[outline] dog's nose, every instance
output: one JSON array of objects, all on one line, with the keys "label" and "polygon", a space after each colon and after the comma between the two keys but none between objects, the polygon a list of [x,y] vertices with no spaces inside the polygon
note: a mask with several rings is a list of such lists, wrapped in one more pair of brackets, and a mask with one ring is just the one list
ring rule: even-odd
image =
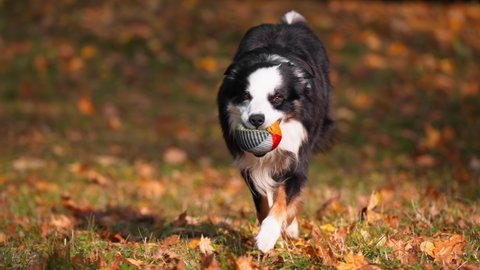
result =
[{"label": "dog's nose", "polygon": [[261,126],[265,121],[265,116],[262,114],[254,114],[249,117],[249,122],[254,126],[257,128]]}]

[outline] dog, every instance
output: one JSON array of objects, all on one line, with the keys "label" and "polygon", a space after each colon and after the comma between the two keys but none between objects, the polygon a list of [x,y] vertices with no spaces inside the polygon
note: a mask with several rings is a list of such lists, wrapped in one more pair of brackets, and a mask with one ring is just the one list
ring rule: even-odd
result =
[{"label": "dog", "polygon": [[[299,227],[296,215],[301,203],[301,194],[307,180],[309,158],[314,153],[323,152],[329,148],[335,124],[330,115],[330,97],[332,89],[329,77],[329,62],[326,51],[322,43],[309,27],[305,18],[295,10],[285,13],[280,24],[264,24],[251,28],[243,37],[231,64],[226,70],[217,96],[218,114],[225,142],[252,194],[260,227],[259,233],[255,236],[257,248],[265,253],[274,248],[277,241],[282,234],[294,239],[299,237]],[[250,129],[265,129],[276,121],[280,121],[282,138],[277,148],[260,157],[240,149],[235,138],[235,130],[239,123]]]}]

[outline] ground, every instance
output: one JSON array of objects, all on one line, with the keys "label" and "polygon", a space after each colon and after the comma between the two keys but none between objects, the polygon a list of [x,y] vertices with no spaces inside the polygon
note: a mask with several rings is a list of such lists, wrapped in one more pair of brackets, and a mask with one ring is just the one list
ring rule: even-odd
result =
[{"label": "ground", "polygon": [[[159,269],[257,269],[331,269],[387,268],[428,269],[451,268],[479,269],[480,265],[480,86],[480,6],[476,4],[383,3],[292,1],[277,2],[225,1],[91,1],[0,1],[0,242],[0,268],[12,269],[134,269],[138,268]],[[274,251],[262,255],[253,245],[258,226],[249,192],[236,170],[222,140],[215,107],[216,91],[242,34],[254,24],[278,22],[282,14],[292,9],[301,12],[325,44],[331,60],[331,76],[334,89],[332,113],[337,121],[336,143],[329,153],[313,157],[310,166],[310,177],[299,222],[300,240],[279,240]]]}]

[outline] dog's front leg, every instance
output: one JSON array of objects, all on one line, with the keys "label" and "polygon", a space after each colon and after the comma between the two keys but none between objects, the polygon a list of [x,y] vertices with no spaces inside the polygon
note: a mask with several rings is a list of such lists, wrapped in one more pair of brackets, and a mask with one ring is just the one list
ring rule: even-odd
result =
[{"label": "dog's front leg", "polygon": [[261,223],[260,231],[256,237],[256,242],[257,246],[262,252],[266,252],[272,249],[280,236],[283,229],[286,223],[288,215],[287,214],[287,200],[285,191],[285,187],[282,185],[277,188],[277,189],[273,197],[273,204],[271,207],[267,216]]}]

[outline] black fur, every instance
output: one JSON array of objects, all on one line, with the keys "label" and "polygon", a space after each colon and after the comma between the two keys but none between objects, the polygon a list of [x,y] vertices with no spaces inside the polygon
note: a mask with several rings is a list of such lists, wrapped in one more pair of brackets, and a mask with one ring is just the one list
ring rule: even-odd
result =
[{"label": "black fur", "polygon": [[[308,139],[300,148],[296,162],[292,163],[289,169],[277,175],[273,175],[273,179],[277,181],[285,181],[286,192],[288,201],[297,196],[307,179],[308,169],[308,159],[312,153],[324,151],[328,148],[334,127],[334,122],[329,115],[331,87],[329,77],[329,61],[324,47],[321,42],[304,22],[299,22],[292,24],[266,24],[255,27],[249,30],[242,39],[232,63],[225,72],[225,76],[217,97],[219,117],[225,141],[232,155],[237,158],[245,153],[238,147],[229,125],[227,107],[229,103],[237,104],[246,99],[245,90],[248,85],[247,78],[251,73],[259,68],[280,65],[280,72],[285,82],[283,89],[278,89],[285,98],[283,102],[274,107],[284,112],[290,117],[300,121],[307,131]],[[247,183],[251,180],[247,169],[241,172]],[[289,61],[287,62],[271,58],[272,55],[278,55]],[[254,200],[258,208],[255,192],[253,189]]]}]

